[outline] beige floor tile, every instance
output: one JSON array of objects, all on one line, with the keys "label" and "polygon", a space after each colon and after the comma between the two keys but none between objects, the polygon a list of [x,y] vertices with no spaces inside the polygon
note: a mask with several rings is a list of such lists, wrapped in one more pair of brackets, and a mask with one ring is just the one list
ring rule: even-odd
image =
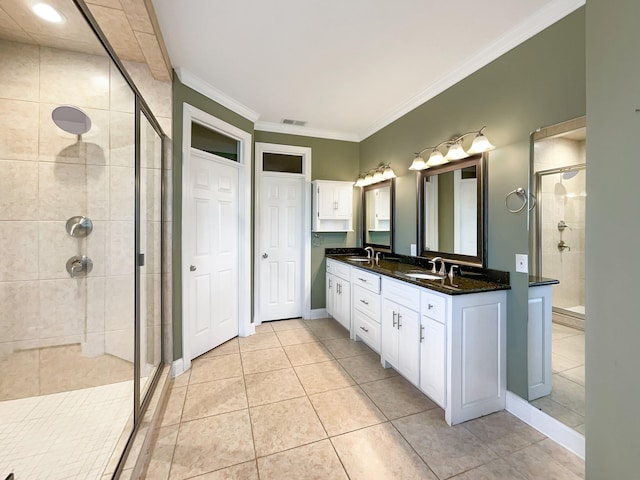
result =
[{"label": "beige floor tile", "polygon": [[292,367],[291,364],[282,347],[268,349],[245,352],[241,353],[243,370],[245,375]]},{"label": "beige floor tile", "polygon": [[305,324],[308,328],[312,328],[323,327],[332,325],[337,324],[337,321],[332,318],[328,317],[324,318],[316,319],[304,319]]},{"label": "beige floor tile", "polygon": [[348,338],[350,333],[346,329],[336,322],[332,321],[334,323],[328,323],[324,325],[318,324],[310,324],[309,328],[314,335],[320,340],[324,340],[340,338]]},{"label": "beige floor tile", "polygon": [[303,397],[251,408],[250,410],[256,453],[259,457],[279,452],[326,438],[325,431],[308,399]]},{"label": "beige floor tile", "polygon": [[573,427],[575,430],[583,435],[587,435],[586,434],[585,424],[581,424],[574,427]]},{"label": "beige floor tile", "polygon": [[343,467],[334,450],[329,440],[322,441],[289,450],[258,459],[258,467],[261,480],[333,480],[348,479]]},{"label": "beige floor tile", "polygon": [[566,370],[558,373],[563,377],[576,383],[584,387],[585,385],[585,369],[584,365],[578,367]]},{"label": "beige floor tile", "polygon": [[338,338],[336,339],[323,340],[323,344],[332,354],[337,359],[353,356],[376,353],[362,341],[356,342],[348,338]]},{"label": "beige floor tile", "polygon": [[563,356],[552,351],[552,369],[553,373],[562,372],[574,368],[578,367],[584,364],[584,358],[581,359],[579,358],[570,359]]},{"label": "beige floor tile", "polygon": [[269,333],[273,333],[274,331],[272,326],[270,323],[266,322],[256,326],[255,328],[255,332],[256,334]]},{"label": "beige floor tile", "polygon": [[354,381],[340,365],[337,361],[330,361],[302,366],[294,367],[299,379],[308,395],[322,392],[354,385]]},{"label": "beige floor tile", "polygon": [[244,381],[242,377],[225,379],[208,382],[192,384],[188,386],[182,417],[183,422],[218,414],[244,409],[248,407]]},{"label": "beige floor tile", "polygon": [[553,322],[552,325],[552,340],[556,340],[567,337],[572,336],[579,335],[585,333],[583,331]]},{"label": "beige floor tile", "polygon": [[363,355],[345,358],[338,360],[343,367],[353,378],[359,384],[391,377],[398,375],[396,371],[392,368],[383,368],[380,362],[380,357],[376,353],[369,355]]},{"label": "beige floor tile", "polygon": [[574,427],[583,423],[584,423],[584,417],[574,412],[554,401],[548,396],[546,396],[529,402],[534,406],[549,415],[570,427]]},{"label": "beige floor tile", "polygon": [[555,461],[559,463],[576,475],[581,478],[585,479],[585,461],[576,455],[561,446],[549,438],[545,438],[545,439],[536,444],[537,449],[552,457]]},{"label": "beige floor tile", "polygon": [[179,429],[179,424],[169,426],[160,428],[158,434],[146,472],[146,478],[157,480],[168,480]]},{"label": "beige floor tile", "polygon": [[585,387],[556,374],[557,375],[553,375],[553,387],[550,395],[550,399],[576,413],[584,417],[586,408],[585,401]]},{"label": "beige floor tile", "polygon": [[506,411],[501,411],[461,424],[483,442],[488,447],[500,456],[504,456],[515,451],[540,441],[546,437]]},{"label": "beige floor tile", "polygon": [[498,459],[481,466],[468,471],[457,476],[455,476],[455,480],[523,480],[525,479],[514,466],[510,464],[503,459]]},{"label": "beige floor tile", "polygon": [[255,458],[249,414],[247,410],[233,412],[182,423],[179,432],[170,475],[170,479],[182,479],[209,472],[251,460]]},{"label": "beige floor tile", "polygon": [[332,443],[351,480],[388,480],[392,479],[413,480],[438,480],[435,476],[392,425],[385,423],[331,438]]},{"label": "beige floor tile", "polygon": [[189,384],[199,383],[212,381],[227,378],[237,377],[243,375],[240,354],[233,354],[216,357],[202,358],[195,360],[192,364],[192,369]]},{"label": "beige floor tile", "polygon": [[230,355],[239,353],[239,338],[235,338],[228,341],[204,354],[197,358],[200,359],[221,356],[226,355]]},{"label": "beige floor tile", "polygon": [[299,344],[305,344],[309,343],[318,342],[318,339],[313,335],[309,329],[303,328],[297,328],[289,330],[277,331],[276,330],[276,334],[282,346],[294,345]]},{"label": "beige floor tile", "polygon": [[174,378],[174,382],[172,387],[174,388],[186,386],[189,384],[189,381],[191,373],[191,369],[187,371]]},{"label": "beige floor tile", "polygon": [[320,343],[315,342],[296,345],[291,345],[283,347],[289,360],[293,366],[297,366],[328,361],[333,360],[333,357],[329,351]]},{"label": "beige floor tile", "polygon": [[280,343],[275,333],[273,332],[267,332],[265,333],[257,334],[246,337],[241,337],[239,340],[240,351],[244,352],[281,347]]},{"label": "beige floor tile", "polygon": [[259,480],[257,467],[256,465],[256,461],[252,461],[243,463],[212,472],[199,476],[193,478],[193,480]]},{"label": "beige floor tile", "polygon": [[306,323],[301,319],[291,319],[289,320],[285,320],[275,321],[269,322],[275,332],[279,332],[281,331],[302,328],[307,328]]},{"label": "beige floor tile", "polygon": [[269,371],[245,376],[246,388],[249,405],[254,406],[267,404],[298,397],[304,396],[305,392],[295,372],[292,368]]},{"label": "beige floor tile", "polygon": [[176,387],[172,388],[165,410],[161,424],[162,427],[180,423],[182,414],[187,390],[186,386],[182,387]]},{"label": "beige floor tile", "polygon": [[496,458],[496,455],[477,438],[461,425],[451,427],[444,421],[444,412],[438,408],[429,411],[401,418],[392,422],[408,442],[436,474],[441,478],[447,478],[484,464]]},{"label": "beige floor tile", "polygon": [[382,413],[357,385],[308,396],[329,436],[334,436],[365,427],[385,422],[386,418]]},{"label": "beige floor tile", "polygon": [[559,462],[554,459],[552,455],[544,451],[538,444],[534,444],[505,457],[505,460],[515,467],[527,480],[551,479],[558,480],[577,480],[584,477],[577,475]]},{"label": "beige floor tile", "polygon": [[435,408],[438,406],[401,376],[396,376],[389,378],[360,385],[364,391],[384,414],[388,419],[394,419],[428,410]]}]

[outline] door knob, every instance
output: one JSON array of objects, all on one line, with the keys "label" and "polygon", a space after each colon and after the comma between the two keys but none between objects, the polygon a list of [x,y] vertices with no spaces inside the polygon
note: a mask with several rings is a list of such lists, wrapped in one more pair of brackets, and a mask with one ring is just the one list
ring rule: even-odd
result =
[{"label": "door knob", "polygon": [[263,253],[262,258],[264,259],[268,258],[268,254],[267,253]]},{"label": "door knob", "polygon": [[196,271],[197,267],[193,265],[190,265],[190,271]]}]

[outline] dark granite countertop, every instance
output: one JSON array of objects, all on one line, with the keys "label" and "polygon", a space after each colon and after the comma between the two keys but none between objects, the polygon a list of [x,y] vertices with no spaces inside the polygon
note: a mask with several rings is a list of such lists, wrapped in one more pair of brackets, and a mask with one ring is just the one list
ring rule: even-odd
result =
[{"label": "dark granite countertop", "polygon": [[529,275],[529,287],[542,286],[547,285],[560,284],[559,280],[540,276],[534,275]]},{"label": "dark granite countertop", "polygon": [[[408,277],[406,273],[431,273],[431,268],[427,268],[426,259],[386,253],[377,266],[375,261],[360,262],[351,260],[348,258],[367,256],[361,248],[335,248],[324,251],[327,257],[362,269],[381,274],[412,284],[427,288],[450,295],[457,295],[510,289],[509,278],[509,273],[487,269],[483,269],[461,265],[461,276],[457,271],[452,284],[448,277],[438,280],[419,279]],[[454,264],[456,262],[449,262],[447,266]]]}]

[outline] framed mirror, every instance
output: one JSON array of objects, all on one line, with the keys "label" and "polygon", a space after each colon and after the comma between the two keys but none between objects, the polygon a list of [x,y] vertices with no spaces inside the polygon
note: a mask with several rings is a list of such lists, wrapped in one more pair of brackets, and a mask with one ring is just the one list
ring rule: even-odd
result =
[{"label": "framed mirror", "polygon": [[394,215],[395,179],[391,179],[386,181],[366,186],[362,190],[362,208],[363,216],[362,241],[363,247],[370,246],[377,250],[392,252],[393,248]]},{"label": "framed mirror", "polygon": [[418,175],[417,224],[419,255],[426,257],[439,256],[462,264],[486,267],[486,198],[486,153],[420,171]]}]

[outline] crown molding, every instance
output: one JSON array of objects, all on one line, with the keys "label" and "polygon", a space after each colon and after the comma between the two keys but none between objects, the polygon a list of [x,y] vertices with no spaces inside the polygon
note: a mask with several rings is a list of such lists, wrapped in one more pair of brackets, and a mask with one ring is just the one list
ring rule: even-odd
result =
[{"label": "crown molding", "polygon": [[286,134],[328,139],[355,142],[360,141],[359,135],[355,134],[311,128],[301,126],[289,125],[271,122],[259,121],[254,124],[254,130],[261,131]]},{"label": "crown molding", "polygon": [[260,116],[260,114],[241,103],[190,72],[182,67],[177,67],[175,70],[181,83],[193,89],[252,122],[256,122]]},{"label": "crown molding", "polygon": [[491,62],[579,8],[585,4],[585,0],[557,0],[551,2],[491,44],[470,58],[460,66],[447,74],[421,92],[392,111],[386,116],[370,126],[358,136],[360,141],[365,139],[444,91]]}]

